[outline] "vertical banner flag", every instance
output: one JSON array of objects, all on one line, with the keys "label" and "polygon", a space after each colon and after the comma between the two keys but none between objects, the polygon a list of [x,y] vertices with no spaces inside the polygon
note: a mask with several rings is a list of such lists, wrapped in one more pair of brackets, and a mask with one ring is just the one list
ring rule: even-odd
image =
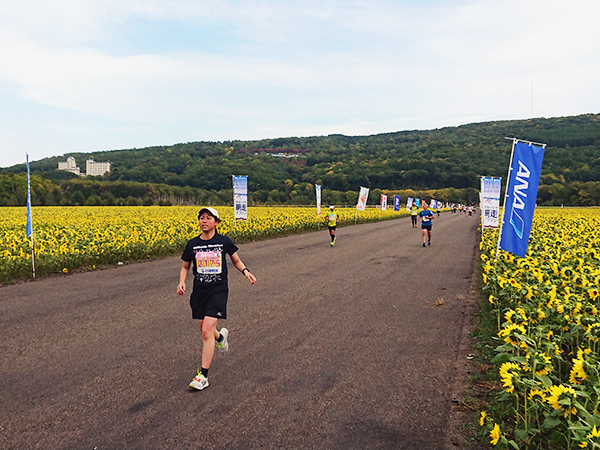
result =
[{"label": "vertical banner flag", "polygon": [[413,203],[413,198],[409,197],[408,196],[406,210],[409,211],[411,210]]},{"label": "vertical banner flag", "polygon": [[233,176],[234,202],[234,220],[247,220],[247,176]]},{"label": "vertical banner flag", "polygon": [[416,199],[415,202],[417,208],[419,208],[421,203],[421,199]]},{"label": "vertical banner flag", "polygon": [[32,220],[31,201],[30,178],[30,171],[28,158],[28,154],[26,154],[27,181],[27,217],[26,234],[27,238],[32,238]]},{"label": "vertical banner flag", "polygon": [[498,228],[499,220],[499,210],[501,190],[501,178],[487,177],[481,177],[481,183],[480,204],[482,215],[482,224],[483,228]]},{"label": "vertical banner flag", "polygon": [[316,194],[317,210],[317,215],[320,215],[321,213],[321,185],[317,185],[315,186],[316,190]]},{"label": "vertical banner flag", "polygon": [[545,148],[545,143],[541,147],[529,142],[514,141],[514,148],[504,205],[501,236],[499,246],[504,250],[522,257],[526,255],[535,207]]},{"label": "vertical banner flag", "polygon": [[400,204],[401,196],[399,195],[395,195],[394,198],[394,211],[400,211]]},{"label": "vertical banner flag", "polygon": [[363,187],[361,185],[358,201],[356,208],[356,209],[361,211],[365,211],[367,200],[368,198],[369,188]]},{"label": "vertical banner flag", "polygon": [[386,211],[387,209],[387,195],[382,194],[381,197],[381,201],[380,205],[381,211]]},{"label": "vertical banner flag", "polygon": [[434,199],[432,199],[429,206],[431,208],[429,209],[436,210],[437,208],[437,201]]}]

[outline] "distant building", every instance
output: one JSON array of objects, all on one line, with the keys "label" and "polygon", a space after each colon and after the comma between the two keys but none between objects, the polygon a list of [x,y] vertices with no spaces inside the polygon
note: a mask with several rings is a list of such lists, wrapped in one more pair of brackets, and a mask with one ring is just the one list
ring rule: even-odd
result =
[{"label": "distant building", "polygon": [[86,162],[86,175],[90,176],[90,175],[94,176],[103,175],[111,172],[112,164],[109,162],[96,162],[89,158]]},{"label": "distant building", "polygon": [[74,157],[68,157],[66,162],[59,162],[58,165],[58,170],[62,170],[70,172],[81,176],[80,168],[76,166],[76,161]]}]

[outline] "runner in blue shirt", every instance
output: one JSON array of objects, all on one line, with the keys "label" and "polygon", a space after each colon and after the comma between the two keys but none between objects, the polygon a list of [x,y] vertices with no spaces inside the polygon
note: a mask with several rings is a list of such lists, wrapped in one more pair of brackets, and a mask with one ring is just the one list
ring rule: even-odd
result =
[{"label": "runner in blue shirt", "polygon": [[[422,233],[423,247],[426,247],[428,245],[431,245],[431,235],[432,223],[431,221],[435,218],[433,213],[428,209],[428,203],[424,202],[422,203],[423,210],[419,214],[419,218],[421,222]],[[426,236],[427,238],[427,245],[426,244]]]}]

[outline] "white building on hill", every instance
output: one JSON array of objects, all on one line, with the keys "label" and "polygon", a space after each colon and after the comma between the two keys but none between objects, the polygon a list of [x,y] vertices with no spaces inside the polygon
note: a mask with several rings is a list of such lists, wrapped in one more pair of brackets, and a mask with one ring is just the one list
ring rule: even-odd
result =
[{"label": "white building on hill", "polygon": [[96,162],[89,158],[86,162],[86,175],[90,176],[90,175],[94,176],[103,175],[111,172],[112,164],[109,162]]},{"label": "white building on hill", "polygon": [[64,170],[81,176],[80,168],[76,166],[76,161],[74,157],[68,157],[66,162],[59,162],[58,165],[58,170]]}]

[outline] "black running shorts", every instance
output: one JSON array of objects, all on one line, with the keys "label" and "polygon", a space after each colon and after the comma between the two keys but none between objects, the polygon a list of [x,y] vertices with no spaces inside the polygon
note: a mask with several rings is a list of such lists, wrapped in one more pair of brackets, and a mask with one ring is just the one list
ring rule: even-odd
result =
[{"label": "black running shorts", "polygon": [[432,225],[422,225],[422,227],[421,228],[426,230],[431,231],[432,227]]},{"label": "black running shorts", "polygon": [[335,231],[336,230],[336,226],[328,226],[329,231],[333,231],[331,230]]},{"label": "black running shorts", "polygon": [[227,308],[228,290],[224,291],[212,292],[203,292],[193,291],[190,298],[190,304],[192,311],[192,315],[193,319],[202,320],[206,317],[211,317],[219,319],[227,319]]}]

